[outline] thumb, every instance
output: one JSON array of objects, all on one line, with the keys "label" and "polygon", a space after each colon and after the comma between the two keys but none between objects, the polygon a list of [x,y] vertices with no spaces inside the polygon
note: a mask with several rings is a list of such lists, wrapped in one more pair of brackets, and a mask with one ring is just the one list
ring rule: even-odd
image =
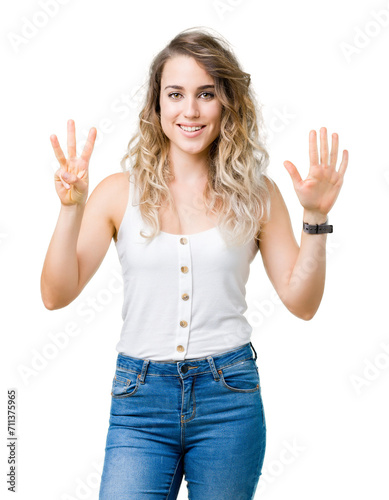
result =
[{"label": "thumb", "polygon": [[296,187],[302,180],[300,174],[299,174],[297,169],[294,164],[289,161],[285,161],[283,164],[286,169],[291,177],[294,186]]},{"label": "thumb", "polygon": [[84,183],[82,182],[80,178],[83,177],[84,171],[80,172],[77,174],[66,171],[64,172],[63,172],[61,176],[62,178],[69,187],[69,188],[72,186],[79,190],[79,191],[83,191],[83,187]]}]

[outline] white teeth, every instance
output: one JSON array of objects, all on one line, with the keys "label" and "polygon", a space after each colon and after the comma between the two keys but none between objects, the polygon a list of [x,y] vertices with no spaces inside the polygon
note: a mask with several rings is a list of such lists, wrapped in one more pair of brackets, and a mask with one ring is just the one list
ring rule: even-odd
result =
[{"label": "white teeth", "polygon": [[199,130],[203,127],[202,126],[196,127],[187,127],[180,125],[180,129],[181,128],[186,131],[191,132]]}]

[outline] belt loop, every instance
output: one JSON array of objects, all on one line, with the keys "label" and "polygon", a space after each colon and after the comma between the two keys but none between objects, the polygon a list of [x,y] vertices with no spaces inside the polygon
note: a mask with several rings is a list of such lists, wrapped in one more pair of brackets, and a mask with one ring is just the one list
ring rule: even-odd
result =
[{"label": "belt loop", "polygon": [[207,358],[206,358],[208,361],[215,380],[218,381],[219,381],[220,377],[217,371],[215,366],[213,357],[211,356],[207,356]]},{"label": "belt loop", "polygon": [[139,377],[142,384],[145,382],[145,378],[147,373],[148,366],[150,362],[148,359],[144,359],[143,362],[141,373]]},{"label": "belt loop", "polygon": [[256,362],[257,358],[257,354],[251,341],[250,340],[250,344],[255,354],[255,358],[254,358]]}]

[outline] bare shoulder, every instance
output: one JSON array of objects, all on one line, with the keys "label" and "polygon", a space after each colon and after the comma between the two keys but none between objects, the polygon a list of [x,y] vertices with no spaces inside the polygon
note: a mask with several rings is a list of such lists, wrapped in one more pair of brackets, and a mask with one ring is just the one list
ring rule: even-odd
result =
[{"label": "bare shoulder", "polygon": [[289,214],[286,204],[279,188],[273,180],[266,180],[270,195],[270,211],[268,219],[262,226],[259,247],[265,260],[271,260],[272,255],[276,255],[279,249],[283,246],[283,250],[290,248],[290,253],[294,254],[297,244],[295,239]]},{"label": "bare shoulder", "polygon": [[120,190],[124,188],[129,182],[129,171],[122,171],[124,172],[119,172],[111,174],[106,177],[100,181],[96,188],[100,186],[106,190]]},{"label": "bare shoulder", "polygon": [[280,200],[280,195],[282,199],[282,197],[278,187],[274,180],[269,177],[268,175],[264,175],[263,178],[267,188],[269,195],[269,210],[268,219],[261,222],[261,226],[260,230],[257,234],[256,238],[260,238],[255,240],[258,248],[260,248],[260,240],[262,237],[262,235],[269,226],[270,221],[272,213],[274,210],[275,205],[279,204]]},{"label": "bare shoulder", "polygon": [[286,206],[282,195],[278,186],[274,180],[267,177],[265,177],[265,182],[267,186],[270,196],[270,207],[269,220],[263,226],[263,231],[267,227],[272,226],[272,222],[276,219],[280,212],[280,211],[285,212]]},{"label": "bare shoulder", "polygon": [[268,176],[264,176],[264,179],[272,200],[280,194],[281,194],[279,189],[275,181],[269,177]]},{"label": "bare shoulder", "polygon": [[114,229],[113,237],[116,242],[117,233],[127,205],[129,192],[129,172],[127,171],[110,174],[97,184],[90,198],[94,197],[94,205],[110,221]]}]

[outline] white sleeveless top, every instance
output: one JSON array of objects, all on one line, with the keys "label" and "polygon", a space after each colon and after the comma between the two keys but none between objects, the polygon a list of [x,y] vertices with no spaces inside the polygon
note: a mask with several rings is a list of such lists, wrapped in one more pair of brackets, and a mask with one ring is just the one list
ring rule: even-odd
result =
[{"label": "white sleeveless top", "polygon": [[135,196],[134,184],[131,177],[128,202],[115,243],[122,268],[124,300],[122,310],[123,325],[116,350],[132,357],[161,361],[180,361],[225,352],[250,342],[252,328],[243,314],[247,309],[245,286],[249,277],[250,265],[259,249],[254,240],[243,246],[227,247],[217,226],[208,230],[188,235],[182,234],[178,235],[162,232],[149,242],[139,234],[141,228],[149,235],[149,229],[143,222]]}]

